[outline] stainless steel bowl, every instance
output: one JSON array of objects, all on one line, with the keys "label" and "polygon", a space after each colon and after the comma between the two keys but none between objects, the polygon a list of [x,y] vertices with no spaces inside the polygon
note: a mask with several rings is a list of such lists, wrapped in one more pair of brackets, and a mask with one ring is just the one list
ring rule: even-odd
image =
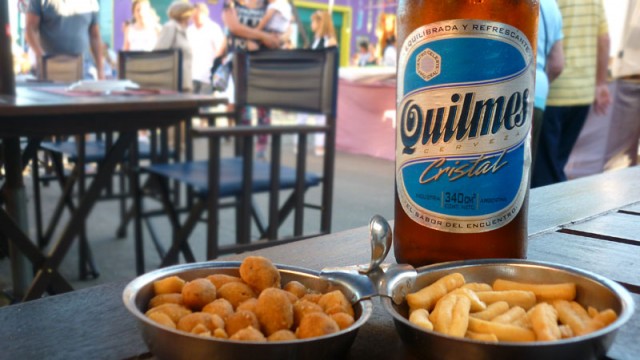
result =
[{"label": "stainless steel bowl", "polygon": [[583,336],[551,342],[519,343],[489,343],[452,337],[418,328],[407,320],[408,309],[406,302],[396,306],[390,298],[383,298],[382,302],[386,310],[392,315],[396,328],[404,342],[423,359],[471,359],[475,360],[488,359],[596,359],[604,356],[612,343],[618,329],[632,317],[634,304],[628,291],[618,284],[599,275],[571,267],[541,262],[505,259],[452,262],[424,267],[417,269],[418,274],[412,292],[427,286],[444,275],[455,272],[463,274],[467,282],[482,282],[491,283],[497,278],[536,283],[550,283],[573,282],[577,283],[577,301],[585,306],[593,306],[598,309],[612,308],[618,315],[618,319],[612,324],[598,331]]},{"label": "stainless steel bowl", "polygon": [[292,341],[263,343],[255,342],[224,340],[212,338],[206,338],[162,326],[144,316],[149,301],[153,296],[153,281],[169,276],[176,275],[188,281],[197,278],[205,277],[211,274],[218,273],[238,276],[239,262],[218,262],[214,261],[179,265],[156,270],[143,275],[135,279],[127,285],[123,293],[123,300],[126,307],[138,320],[144,340],[153,354],[160,359],[311,359],[330,359],[342,357],[346,353],[356,337],[358,329],[365,323],[372,314],[373,308],[371,300],[362,298],[358,291],[349,286],[345,286],[319,277],[319,272],[297,267],[275,264],[280,271],[283,284],[292,280],[297,280],[313,290],[324,292],[340,289],[353,301],[355,313],[355,323],[350,327],[337,333],[316,338]]}]

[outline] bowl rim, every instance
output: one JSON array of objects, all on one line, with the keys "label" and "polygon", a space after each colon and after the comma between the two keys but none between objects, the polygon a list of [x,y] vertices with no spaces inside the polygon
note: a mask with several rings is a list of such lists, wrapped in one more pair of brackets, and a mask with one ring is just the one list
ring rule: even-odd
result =
[{"label": "bowl rim", "polygon": [[[147,317],[136,305],[136,299],[140,290],[145,286],[156,280],[188,271],[215,269],[225,269],[238,270],[242,261],[209,261],[174,265],[150,271],[135,278],[126,285],[122,293],[122,299],[127,310],[140,321],[146,324],[177,335],[184,336],[204,341],[217,342],[228,344],[236,344],[256,346],[291,345],[333,338],[357,331],[360,327],[366,323],[373,313],[373,302],[367,298],[362,299],[351,305],[356,306],[360,305],[362,310],[360,315],[350,326],[335,333],[311,338],[271,342],[264,342],[226,339],[202,336],[171,328],[160,324]],[[321,278],[319,271],[306,268],[282,264],[274,263],[277,269],[289,273],[300,273],[305,275],[314,276],[329,283],[339,284],[328,279]]]},{"label": "bowl rim", "polygon": [[597,338],[616,331],[633,316],[635,307],[634,301],[629,291],[621,285],[608,278],[590,271],[567,265],[543,261],[518,259],[496,258],[498,259],[480,259],[453,261],[424,266],[417,268],[417,277],[437,271],[474,267],[485,265],[500,265],[531,266],[554,269],[582,276],[598,283],[611,291],[621,303],[621,309],[615,321],[601,329],[582,335],[569,338],[550,341],[520,342],[500,342],[496,343],[472,339],[455,337],[424,329],[415,325],[395,310],[393,301],[388,297],[382,297],[382,303],[384,308],[392,317],[396,321],[433,336],[475,344],[482,344],[494,346],[517,347],[541,346],[567,345]]}]

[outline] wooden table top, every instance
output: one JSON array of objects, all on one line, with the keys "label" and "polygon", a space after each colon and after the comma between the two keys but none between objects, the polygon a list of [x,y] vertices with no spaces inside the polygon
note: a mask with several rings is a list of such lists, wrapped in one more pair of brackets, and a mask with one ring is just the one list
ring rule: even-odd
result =
[{"label": "wooden table top", "polygon": [[84,133],[89,132],[131,130],[168,125],[188,116],[197,115],[200,107],[214,106],[227,101],[210,96],[181,93],[154,93],[125,95],[121,94],[104,94],[98,95],[71,93],[64,93],[64,86],[21,86],[16,88],[16,96],[0,95],[0,136],[19,136]]},{"label": "wooden table top", "polygon": [[[640,188],[637,184],[640,176],[640,166],[532,190],[530,195],[528,259],[555,262],[598,273],[619,282],[631,291],[636,304],[640,303]],[[126,283],[113,283],[37,300],[0,309],[0,337],[3,349],[0,357],[27,359],[32,358],[133,358],[148,356],[148,350],[141,337],[134,317],[127,312],[121,300],[122,291]],[[368,227],[364,227],[239,255],[227,256],[224,260],[240,260],[249,254],[259,254],[277,262],[319,270],[329,266],[343,266],[367,263],[369,258]],[[391,319],[376,299],[373,316],[360,330],[346,359],[386,359],[413,358],[404,348]],[[640,349],[640,306],[636,306],[635,314],[629,322],[619,330],[615,341],[607,356],[616,359],[637,359]],[[387,262],[393,261],[393,254],[389,254]]]}]

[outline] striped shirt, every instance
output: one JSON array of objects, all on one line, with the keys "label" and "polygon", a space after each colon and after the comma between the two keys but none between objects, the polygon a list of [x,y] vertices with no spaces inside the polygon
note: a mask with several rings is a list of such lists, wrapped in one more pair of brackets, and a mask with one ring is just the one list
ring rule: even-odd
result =
[{"label": "striped shirt", "polygon": [[565,64],[562,74],[551,84],[547,104],[549,106],[563,106],[588,105],[592,103],[595,96],[598,36],[608,34],[608,26],[602,0],[558,0],[558,4],[563,17],[563,31],[564,35],[563,44],[565,59]]}]

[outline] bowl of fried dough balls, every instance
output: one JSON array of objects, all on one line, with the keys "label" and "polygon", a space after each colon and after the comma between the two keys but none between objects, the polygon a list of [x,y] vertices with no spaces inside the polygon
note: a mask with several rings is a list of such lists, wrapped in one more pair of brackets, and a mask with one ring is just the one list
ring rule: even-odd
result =
[{"label": "bowl of fried dough balls", "polygon": [[124,305],[138,320],[144,340],[155,357],[163,359],[329,359],[343,357],[355,339],[358,330],[371,315],[373,307],[371,300],[359,298],[346,287],[320,277],[318,272],[303,268],[273,264],[269,259],[258,256],[248,256],[241,262],[224,262],[216,261],[186,264],[159,269],[140,276],[128,284],[123,293]]},{"label": "bowl of fried dough balls", "polygon": [[392,316],[397,329],[405,344],[422,359],[545,359],[599,359],[605,356],[617,331],[634,314],[634,303],[628,291],[618,284],[599,275],[572,267],[550,263],[511,259],[485,259],[444,263],[418,268],[415,282],[399,305],[386,298],[382,298],[383,306]]}]

